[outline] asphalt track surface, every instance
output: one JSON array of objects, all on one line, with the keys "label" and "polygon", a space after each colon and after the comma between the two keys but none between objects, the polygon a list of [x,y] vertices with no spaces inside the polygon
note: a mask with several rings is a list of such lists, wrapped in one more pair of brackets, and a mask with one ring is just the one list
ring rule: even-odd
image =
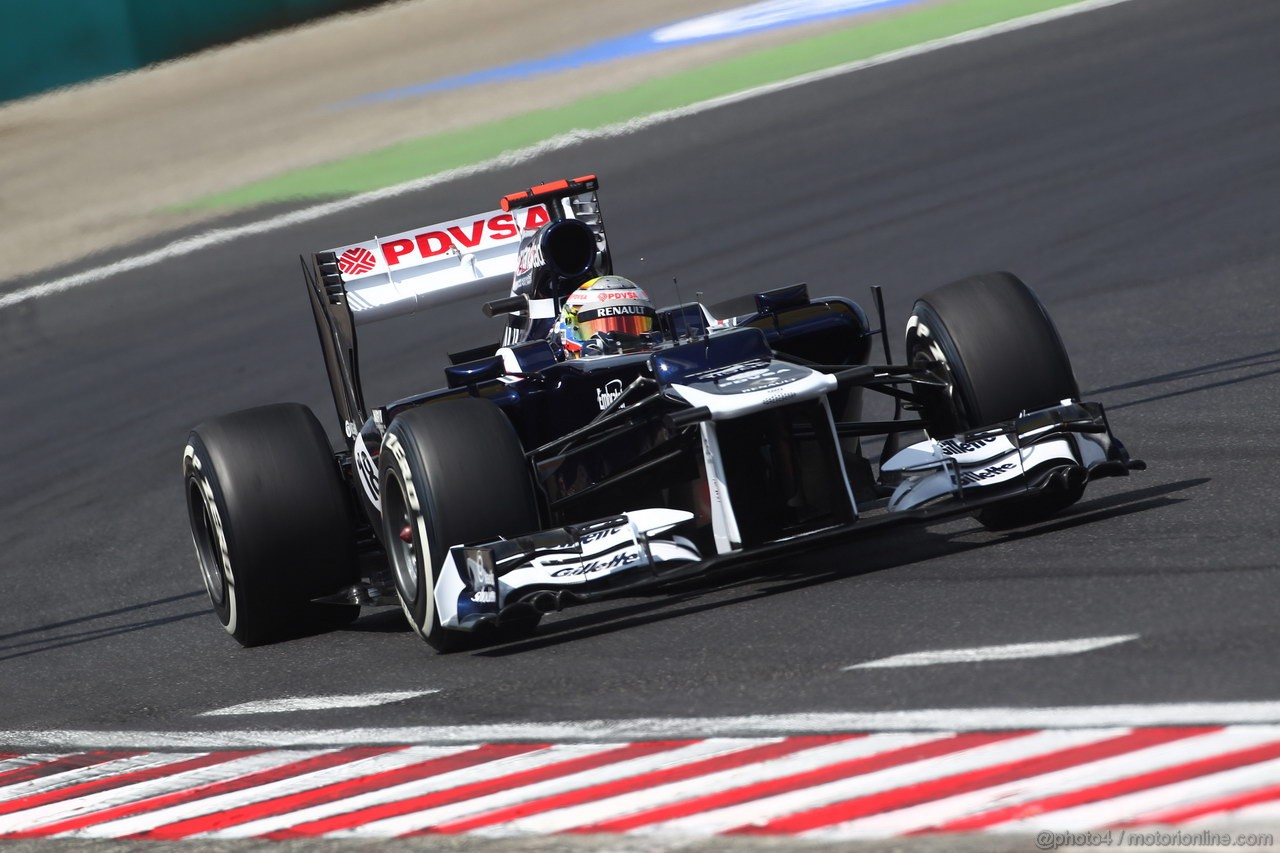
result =
[{"label": "asphalt track surface", "polygon": [[[632,138],[582,144],[511,171],[493,172],[152,267],[115,280],[0,312],[0,547],[4,600],[0,614],[0,705],[6,730],[296,729],[975,707],[1279,700],[1280,549],[1273,483],[1280,412],[1277,278],[1280,274],[1280,8],[1273,4],[1137,1],[880,67],[651,128]],[[895,351],[913,298],[928,288],[979,270],[1011,268],[1039,290],[1072,353],[1084,397],[1106,403],[1115,430],[1151,468],[1126,480],[1100,481],[1062,518],[1011,534],[986,533],[972,520],[878,535],[667,595],[594,605],[549,617],[533,640],[440,656],[408,633],[397,610],[371,610],[349,630],[243,651],[209,613],[187,534],[178,463],[188,427],[222,411],[289,399],[311,404],[338,437],[295,255],[492,207],[499,195],[548,178],[598,172],[617,266],[663,302],[701,290],[708,301],[805,279],[815,291],[866,298],[868,284],[885,286]],[[493,339],[497,328],[471,303],[371,329],[386,335],[363,354],[379,376],[366,390],[374,400],[438,385],[445,352]],[[1071,657],[964,665],[843,671],[859,661],[922,650],[1132,634],[1139,640]],[[434,689],[439,692],[392,705],[242,717],[195,716],[234,703],[292,695]]]}]

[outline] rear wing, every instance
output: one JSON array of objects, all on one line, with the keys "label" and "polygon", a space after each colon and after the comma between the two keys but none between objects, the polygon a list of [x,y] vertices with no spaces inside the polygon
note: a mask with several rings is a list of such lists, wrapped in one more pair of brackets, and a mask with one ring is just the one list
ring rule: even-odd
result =
[{"label": "rear wing", "polygon": [[370,322],[409,314],[465,296],[491,292],[510,286],[520,264],[520,249],[523,239],[546,223],[573,218],[591,227],[602,253],[607,250],[597,193],[599,181],[591,175],[537,186],[502,198],[502,208],[315,253],[312,266],[302,263],[338,413],[349,436],[367,419],[359,375],[355,329]]},{"label": "rear wing", "polygon": [[604,236],[597,195],[598,181],[593,175],[546,184],[503,197],[500,209],[328,250],[316,255],[317,265],[325,262],[331,253],[348,306],[357,325],[406,314],[470,294],[489,292],[509,284],[518,267],[521,239],[543,225],[559,219],[580,219],[594,230],[603,249]]},{"label": "rear wing", "polygon": [[457,290],[464,287],[467,292],[490,291],[508,284],[517,266],[519,245],[523,235],[552,220],[545,205],[538,205],[513,213],[496,210],[332,249],[317,255],[318,260],[331,253],[348,304],[357,325],[415,312],[435,304],[465,295]]}]

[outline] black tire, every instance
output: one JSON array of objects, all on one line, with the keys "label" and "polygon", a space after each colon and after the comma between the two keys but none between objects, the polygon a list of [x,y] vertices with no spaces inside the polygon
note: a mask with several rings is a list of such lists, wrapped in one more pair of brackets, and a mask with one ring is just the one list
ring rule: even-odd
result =
[{"label": "black tire", "polygon": [[[397,416],[388,428],[379,457],[379,477],[384,541],[402,609],[413,628],[432,647],[444,652],[468,643],[468,633],[442,628],[434,600],[435,584],[450,545],[528,533],[539,528],[539,516],[524,452],[512,424],[497,406],[486,400],[466,397],[426,405]],[[503,636],[533,631],[539,618],[531,613],[528,619],[504,629]],[[407,541],[400,535],[408,527]]]},{"label": "black tire", "polygon": [[313,604],[312,599],[333,593],[358,579],[357,559],[345,487],[325,433],[310,410],[298,404],[278,404],[238,412],[205,422],[192,430],[183,456],[184,484],[193,538],[206,589],[219,622],[243,646],[253,646],[350,624],[360,614],[358,605]]},{"label": "black tire", "polygon": [[[942,438],[1014,418],[1023,413],[1053,406],[1065,399],[1079,399],[1079,389],[1064,345],[1042,302],[1024,282],[1009,272],[995,272],[971,277],[938,288],[922,296],[915,304],[907,332],[907,360],[913,364],[940,362],[952,385],[951,399],[919,386],[924,402],[921,413],[932,438]],[[979,521],[991,529],[1002,529],[1034,523],[1076,502],[1083,492],[1083,480],[1078,487],[994,506],[975,513]]]}]

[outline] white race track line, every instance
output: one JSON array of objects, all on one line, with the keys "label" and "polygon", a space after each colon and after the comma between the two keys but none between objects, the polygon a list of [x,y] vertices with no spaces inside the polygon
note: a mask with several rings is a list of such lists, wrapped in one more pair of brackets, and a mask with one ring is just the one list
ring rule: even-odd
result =
[{"label": "white race track line", "polygon": [[317,696],[286,697],[277,699],[252,701],[204,712],[197,716],[225,716],[270,713],[284,713],[349,708],[370,707],[398,702],[439,692],[436,688],[424,690],[398,691],[376,693]]},{"label": "white race track line", "polygon": [[1139,634],[1071,640],[936,650],[907,653],[848,666],[845,670],[923,666],[930,665],[1015,660],[1071,655],[1094,650],[1138,639]]},{"label": "white race track line", "polygon": [[974,731],[1204,725],[1280,724],[1280,701],[1046,707],[1038,708],[997,707],[688,718],[652,718],[450,726],[442,725],[356,729],[180,731],[0,730],[0,743],[8,748],[47,749],[123,748],[152,749],[182,748],[191,749],[367,745],[468,744],[510,741],[531,742],[619,742],[627,740],[775,736],[853,732]]},{"label": "white race track line", "polygon": [[884,64],[930,53],[958,44],[968,43],[1102,8],[1121,4],[1130,0],[1083,0],[1074,4],[975,29],[920,44],[682,107],[590,130],[574,130],[532,146],[507,152],[492,159],[384,188],[234,227],[216,229],[175,241],[165,247],[76,274],[0,295],[0,310],[35,299],[60,293],[236,240],[320,219],[330,215],[472,175],[518,165],[544,154],[586,141],[624,136],[669,121]]}]

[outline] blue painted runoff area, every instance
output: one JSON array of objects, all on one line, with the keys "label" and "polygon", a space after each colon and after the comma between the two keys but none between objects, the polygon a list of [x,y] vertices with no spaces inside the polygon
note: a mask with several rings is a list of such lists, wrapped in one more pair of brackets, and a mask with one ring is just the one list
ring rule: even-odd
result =
[{"label": "blue painted runoff area", "polygon": [[535,59],[368,94],[339,105],[343,107],[362,106],[393,101],[431,93],[517,79],[527,79],[622,58],[648,54],[699,43],[733,38],[765,31],[860,15],[893,7],[913,4],[921,0],[766,0],[752,4],[684,20]]}]

